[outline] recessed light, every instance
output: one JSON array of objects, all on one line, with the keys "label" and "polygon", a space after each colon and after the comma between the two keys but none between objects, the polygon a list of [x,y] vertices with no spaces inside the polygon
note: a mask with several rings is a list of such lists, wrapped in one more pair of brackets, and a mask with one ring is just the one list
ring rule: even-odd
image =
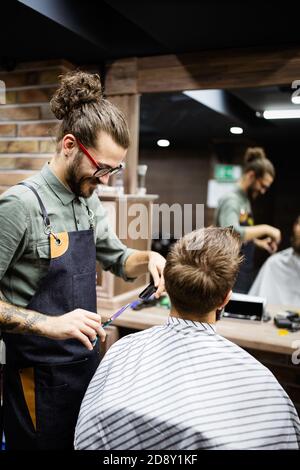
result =
[{"label": "recessed light", "polygon": [[262,116],[266,119],[287,119],[300,118],[300,109],[277,109],[279,110],[273,109],[275,110],[265,110]]},{"label": "recessed light", "polygon": [[230,128],[230,132],[233,134],[243,134],[243,129],[240,127],[239,127],[234,126]]},{"label": "recessed light", "polygon": [[291,101],[295,104],[300,104],[300,96],[292,96]]},{"label": "recessed light", "polygon": [[161,147],[168,147],[170,145],[170,141],[166,139],[160,139],[157,141],[157,145]]}]

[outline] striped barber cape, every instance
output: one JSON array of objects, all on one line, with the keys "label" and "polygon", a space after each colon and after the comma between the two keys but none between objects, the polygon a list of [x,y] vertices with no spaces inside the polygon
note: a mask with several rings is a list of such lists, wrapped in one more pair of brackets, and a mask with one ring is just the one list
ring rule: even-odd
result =
[{"label": "striped barber cape", "polygon": [[169,317],[165,325],[155,327],[124,337],[111,347],[100,364],[88,388],[82,403],[75,434],[75,450],[141,450],[252,449],[298,449],[300,445],[300,422],[294,406],[286,393],[269,370],[241,348],[217,334],[214,325]]}]

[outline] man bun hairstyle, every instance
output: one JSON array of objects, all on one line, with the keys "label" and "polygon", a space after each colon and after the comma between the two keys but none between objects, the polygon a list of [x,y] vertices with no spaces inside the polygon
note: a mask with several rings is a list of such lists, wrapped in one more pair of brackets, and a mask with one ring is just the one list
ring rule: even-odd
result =
[{"label": "man bun hairstyle", "polygon": [[50,102],[50,108],[57,119],[61,120],[58,129],[56,138],[58,144],[66,134],[71,133],[83,143],[86,147],[95,147],[99,131],[103,131],[107,133],[111,136],[115,143],[126,149],[130,146],[129,130],[123,113],[112,103],[103,97],[101,81],[99,75],[80,71],[72,71],[60,76],[60,86],[55,92]]},{"label": "man bun hairstyle", "polygon": [[244,161],[243,172],[244,174],[250,171],[254,171],[256,177],[261,178],[267,173],[272,176],[273,180],[275,177],[275,171],[274,167],[272,163],[266,156],[264,149],[260,147],[249,147],[246,151],[244,157]]},{"label": "man bun hairstyle", "polygon": [[57,119],[61,120],[75,108],[79,108],[86,104],[99,101],[101,100],[103,95],[102,92],[101,81],[98,74],[89,74],[82,72],[70,72],[60,77],[61,83],[59,88],[54,94],[50,102],[51,109]]}]

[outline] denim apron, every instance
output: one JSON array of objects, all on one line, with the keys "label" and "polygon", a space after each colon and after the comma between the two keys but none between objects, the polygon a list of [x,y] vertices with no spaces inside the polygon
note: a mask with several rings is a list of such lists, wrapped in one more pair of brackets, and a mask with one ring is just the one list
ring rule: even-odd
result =
[{"label": "denim apron", "polygon": [[[89,383],[100,361],[100,351],[96,347],[90,352],[79,340],[54,340],[34,335],[7,334],[3,334],[6,345],[6,365],[4,369],[4,431],[7,449],[50,450],[72,449],[75,427],[82,399]],[[51,259],[47,274],[41,281],[37,291],[27,306],[28,309],[40,312],[52,316],[60,315],[78,308],[96,312],[96,251],[93,230],[93,215],[87,206],[90,222],[90,229],[70,232],[54,233],[45,207],[34,187],[25,182],[21,183],[32,190],[37,198],[45,225],[45,230],[49,237]]]}]

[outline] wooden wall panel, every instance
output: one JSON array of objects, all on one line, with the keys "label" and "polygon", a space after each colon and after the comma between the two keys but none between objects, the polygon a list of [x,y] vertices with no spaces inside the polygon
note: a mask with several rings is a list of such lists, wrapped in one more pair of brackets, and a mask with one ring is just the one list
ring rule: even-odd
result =
[{"label": "wooden wall panel", "polygon": [[192,204],[194,209],[192,214],[193,222],[193,228],[195,228],[195,204],[205,204],[205,226],[212,224],[213,220],[214,211],[206,207],[207,191],[207,184],[213,173],[213,166],[215,162],[215,157],[211,148],[199,148],[198,150],[186,148],[184,149],[161,148],[157,147],[152,149],[143,148],[140,152],[140,163],[148,165],[146,180],[147,193],[152,194],[158,194],[160,198],[154,203],[159,204],[165,203],[171,206],[174,204],[180,204],[183,208],[185,204]]}]

